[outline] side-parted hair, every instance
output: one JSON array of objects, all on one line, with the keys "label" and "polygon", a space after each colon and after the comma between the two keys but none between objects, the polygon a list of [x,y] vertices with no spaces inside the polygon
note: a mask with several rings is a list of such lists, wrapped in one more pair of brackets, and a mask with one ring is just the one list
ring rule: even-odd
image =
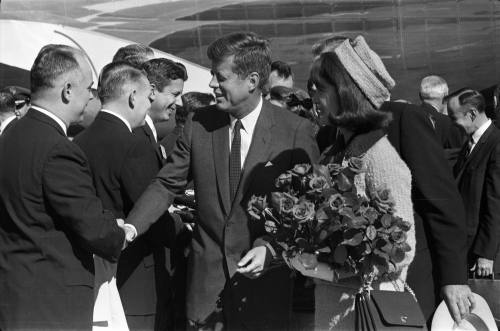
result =
[{"label": "side-parted hair", "polygon": [[278,60],[271,63],[271,67],[270,72],[275,71],[277,72],[279,77],[282,77],[286,79],[290,77],[292,75],[292,71],[290,65],[287,63],[283,61]]},{"label": "side-parted hair", "polygon": [[314,61],[311,71],[312,82],[316,87],[317,91],[326,88],[322,85],[322,81],[335,87],[338,94],[339,106],[339,113],[331,117],[332,122],[338,126],[345,128],[357,134],[387,127],[392,118],[392,114],[375,109],[349,75],[335,53],[328,52],[321,54],[319,58]]},{"label": "side-parted hair", "polygon": [[186,69],[183,64],[164,58],[155,58],[157,59],[152,59],[146,62],[142,65],[142,69],[146,72],[148,79],[150,83],[155,85],[156,89],[160,91],[166,86],[173,80],[181,79],[185,82],[188,78]]},{"label": "side-parted hair", "polygon": [[475,90],[468,88],[463,88],[456,91],[447,96],[446,100],[449,100],[455,97],[458,97],[458,102],[460,106],[469,105],[477,109],[479,113],[484,113],[486,108],[486,104],[484,96],[479,92]]},{"label": "side-parted hair", "polygon": [[271,51],[269,42],[256,34],[251,32],[237,32],[222,37],[210,44],[207,50],[208,59],[217,64],[221,62],[226,58],[230,56],[234,56],[233,62],[234,66],[233,71],[240,76],[240,78],[248,76],[251,72],[257,72],[260,78],[259,83],[259,88],[263,89],[267,82],[269,77],[271,61]]},{"label": "side-parted hair", "polygon": [[112,62],[126,62],[134,66],[139,67],[145,62],[149,60],[150,58],[154,56],[154,52],[152,48],[141,44],[132,44],[124,46],[118,49],[113,58]]},{"label": "side-parted hair", "polygon": [[188,114],[197,110],[198,109],[208,107],[211,103],[215,102],[215,98],[212,94],[192,91],[194,92],[188,92],[182,95],[181,97],[183,105],[182,107],[177,106],[175,115],[176,123],[179,124],[185,124]]},{"label": "side-parted hair", "polygon": [[32,94],[39,92],[41,90],[47,89],[55,87],[54,82],[61,76],[67,74],[80,68],[79,64],[76,58],[78,54],[83,55],[80,51],[70,46],[64,45],[49,44],[43,47],[39,52],[31,68],[30,75],[31,84],[30,89]]},{"label": "side-parted hair", "polygon": [[427,76],[422,79],[420,86],[420,96],[422,100],[436,100],[443,99],[447,95],[449,91],[447,83],[442,77],[434,75],[430,75],[432,76]]},{"label": "side-parted hair", "polygon": [[322,39],[315,43],[312,47],[312,51],[313,57],[318,57],[323,53],[327,52],[331,52],[338,46],[347,39],[352,40],[346,36],[334,35],[326,38]]},{"label": "side-parted hair", "polygon": [[108,64],[103,68],[99,77],[98,88],[97,90],[99,98],[102,104],[118,99],[126,92],[124,88],[127,84],[139,82],[141,80],[146,78],[145,72],[126,62],[113,62]]},{"label": "side-parted hair", "polygon": [[9,92],[0,92],[0,113],[14,113],[16,109],[15,98],[13,94]]}]

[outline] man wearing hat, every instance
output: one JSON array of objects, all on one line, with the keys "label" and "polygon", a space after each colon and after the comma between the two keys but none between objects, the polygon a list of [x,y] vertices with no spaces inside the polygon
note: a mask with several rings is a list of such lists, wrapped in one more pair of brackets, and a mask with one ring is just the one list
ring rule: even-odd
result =
[{"label": "man wearing hat", "polygon": [[29,89],[23,87],[17,86],[8,86],[1,91],[9,92],[14,96],[15,102],[15,115],[19,118],[23,117],[27,112],[31,105],[31,94]]}]

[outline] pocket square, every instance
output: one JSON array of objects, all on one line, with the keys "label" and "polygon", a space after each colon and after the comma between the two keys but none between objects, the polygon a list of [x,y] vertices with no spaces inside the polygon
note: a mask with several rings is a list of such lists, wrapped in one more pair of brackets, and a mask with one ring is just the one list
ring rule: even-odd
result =
[{"label": "pocket square", "polygon": [[268,161],[265,165],[265,167],[268,167],[273,166],[273,163],[270,161]]}]

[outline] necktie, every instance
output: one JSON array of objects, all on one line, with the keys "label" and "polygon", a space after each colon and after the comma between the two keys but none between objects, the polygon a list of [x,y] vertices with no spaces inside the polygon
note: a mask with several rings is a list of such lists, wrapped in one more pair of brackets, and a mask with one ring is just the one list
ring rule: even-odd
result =
[{"label": "necktie", "polygon": [[474,144],[474,140],[472,136],[473,135],[471,135],[468,140],[467,145],[466,152],[465,156],[468,157],[470,154],[472,150],[472,148]]},{"label": "necktie", "polygon": [[229,164],[229,175],[230,191],[231,201],[234,200],[235,195],[237,190],[240,178],[241,172],[241,138],[240,129],[242,128],[242,124],[240,120],[236,120],[233,130],[233,137],[231,147],[230,157]]}]

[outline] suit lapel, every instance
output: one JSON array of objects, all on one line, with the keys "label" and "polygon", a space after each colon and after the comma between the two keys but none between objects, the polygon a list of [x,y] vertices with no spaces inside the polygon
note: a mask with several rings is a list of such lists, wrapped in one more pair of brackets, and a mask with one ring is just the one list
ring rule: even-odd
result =
[{"label": "suit lapel", "polygon": [[252,170],[259,162],[263,162],[267,160],[272,140],[272,128],[274,125],[274,117],[272,111],[264,100],[261,112],[258,119],[253,133],[252,140],[247,157],[246,157],[237,192],[233,203],[240,201],[250,186],[251,182],[249,176]]},{"label": "suit lapel", "polygon": [[229,176],[229,116],[226,114],[222,117],[226,124],[221,126],[212,132],[212,138],[213,156],[215,168],[217,185],[225,214],[228,215],[230,211],[230,207]]},{"label": "suit lapel", "polygon": [[151,129],[147,123],[145,123],[145,125],[143,127],[144,132],[148,138],[154,149],[157,156],[158,160],[160,163],[161,164],[163,164],[164,159],[161,151],[160,146],[156,141],[154,137],[154,135]]},{"label": "suit lapel", "polygon": [[476,144],[468,157],[464,161],[459,173],[457,177],[457,181],[459,182],[464,171],[471,161],[481,156],[481,151],[483,150],[485,145],[488,140],[488,138],[493,131],[495,125],[491,124],[488,128],[480,138],[478,142]]}]

